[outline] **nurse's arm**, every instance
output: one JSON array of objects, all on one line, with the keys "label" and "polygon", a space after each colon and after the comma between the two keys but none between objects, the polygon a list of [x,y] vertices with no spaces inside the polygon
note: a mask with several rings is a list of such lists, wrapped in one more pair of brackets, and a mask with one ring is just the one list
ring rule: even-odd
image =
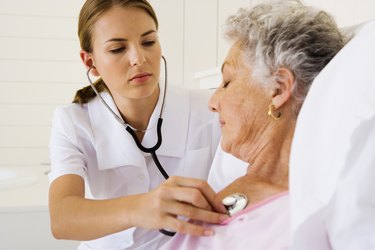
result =
[{"label": "nurse's arm", "polygon": [[177,178],[173,177],[168,181],[157,188],[148,193],[105,200],[91,200],[84,197],[85,189],[83,178],[77,175],[65,175],[58,178],[51,183],[49,194],[49,205],[51,221],[51,228],[54,237],[58,239],[83,240],[91,240],[125,230],[131,227],[136,226],[152,229],[157,229],[166,228],[183,233],[200,236],[212,234],[211,232],[200,226],[189,223],[183,220],[179,220],[175,215],[182,215],[190,218],[213,223],[219,223],[227,218],[224,215],[219,213],[213,212],[213,207],[218,208],[218,202],[213,199],[215,195],[208,185],[201,181],[184,178]]},{"label": "nurse's arm", "polygon": [[110,234],[121,231],[133,226],[129,222],[125,212],[127,207],[127,201],[130,197],[105,200],[91,200],[84,197],[85,191],[85,187],[83,178],[77,175],[65,175],[58,178],[51,183],[49,194],[49,208],[50,212],[51,228],[53,236],[58,239],[85,240],[92,240]]}]

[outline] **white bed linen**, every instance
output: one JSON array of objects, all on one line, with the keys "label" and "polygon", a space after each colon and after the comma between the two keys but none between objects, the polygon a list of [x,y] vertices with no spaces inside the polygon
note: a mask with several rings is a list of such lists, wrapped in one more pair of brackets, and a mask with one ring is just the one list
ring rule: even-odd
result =
[{"label": "white bed linen", "polygon": [[306,99],[299,116],[292,146],[290,168],[290,189],[293,249],[315,250],[336,249],[344,250],[353,249],[375,249],[375,93],[375,20],[364,25],[358,33],[338,54],[316,78]]}]

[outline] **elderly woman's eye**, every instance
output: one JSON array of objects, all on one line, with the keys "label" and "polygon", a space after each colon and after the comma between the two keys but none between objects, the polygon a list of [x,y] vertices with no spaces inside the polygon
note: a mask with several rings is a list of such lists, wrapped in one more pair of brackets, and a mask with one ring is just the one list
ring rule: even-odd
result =
[{"label": "elderly woman's eye", "polygon": [[223,88],[227,88],[228,84],[229,86],[230,81],[225,82],[223,84]]}]

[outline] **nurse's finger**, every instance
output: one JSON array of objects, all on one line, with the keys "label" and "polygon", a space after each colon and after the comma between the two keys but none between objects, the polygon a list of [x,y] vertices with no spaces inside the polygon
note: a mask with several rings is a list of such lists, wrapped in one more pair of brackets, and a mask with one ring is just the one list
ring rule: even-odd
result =
[{"label": "nurse's finger", "polygon": [[178,219],[172,216],[167,216],[164,221],[165,228],[168,228],[168,231],[172,231],[180,233],[187,234],[195,236],[210,236],[214,235],[214,231],[213,230],[209,228],[205,228],[204,226],[194,224],[191,222]]},{"label": "nurse's finger", "polygon": [[[207,182],[199,179],[181,177],[175,176],[173,176],[169,178],[167,182],[171,183],[172,185],[176,185],[182,187],[189,187],[193,188],[198,189],[208,202],[211,207],[215,210],[222,213],[226,213],[226,210],[222,202],[217,196],[217,195]],[[194,198],[199,198],[195,196]]]},{"label": "nurse's finger", "polygon": [[177,200],[177,201],[193,205],[193,206],[207,210],[211,211],[215,210],[213,208],[205,196],[199,189],[190,187],[171,187],[169,192],[168,193],[169,197],[167,198],[170,200]]},{"label": "nurse's finger", "polygon": [[171,202],[164,210],[166,213],[176,215],[182,216],[193,220],[201,221],[214,224],[218,224],[228,219],[228,215],[202,209],[191,205],[186,203]]}]

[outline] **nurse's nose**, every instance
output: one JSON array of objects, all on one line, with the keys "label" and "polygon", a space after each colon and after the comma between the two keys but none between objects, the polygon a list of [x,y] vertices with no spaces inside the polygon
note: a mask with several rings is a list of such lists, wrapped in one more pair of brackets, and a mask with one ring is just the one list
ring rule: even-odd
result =
[{"label": "nurse's nose", "polygon": [[131,66],[139,66],[145,63],[146,59],[144,54],[141,48],[137,47],[133,47],[130,52],[130,62]]}]

